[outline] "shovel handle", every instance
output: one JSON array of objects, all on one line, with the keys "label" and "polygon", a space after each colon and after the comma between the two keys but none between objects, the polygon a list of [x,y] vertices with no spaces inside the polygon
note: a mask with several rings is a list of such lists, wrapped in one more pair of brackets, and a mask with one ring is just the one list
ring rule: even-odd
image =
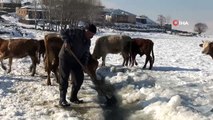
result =
[{"label": "shovel handle", "polygon": [[[72,55],[80,65],[83,69],[84,70],[86,70],[86,68],[82,63],[73,52],[71,49],[67,48],[66,49],[70,55]],[[97,80],[95,78],[87,68],[87,73],[93,80]]]},{"label": "shovel handle", "polygon": [[[96,81],[97,81],[96,77],[93,76],[89,70],[87,70],[88,72],[87,73],[91,78],[96,86],[102,94],[104,94],[107,99],[108,97],[108,99],[112,97],[107,96],[103,90],[102,91],[102,87],[101,89],[99,83],[98,85]],[[86,68],[85,67],[77,57],[73,52],[71,49],[67,48],[68,53],[73,56],[80,65],[85,71]],[[99,87],[97,87],[97,86],[98,86]]]}]

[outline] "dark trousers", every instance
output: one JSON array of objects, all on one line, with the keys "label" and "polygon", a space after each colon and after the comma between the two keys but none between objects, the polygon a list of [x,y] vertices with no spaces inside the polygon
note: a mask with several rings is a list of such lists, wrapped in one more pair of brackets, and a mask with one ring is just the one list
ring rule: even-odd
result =
[{"label": "dark trousers", "polygon": [[59,85],[60,95],[60,99],[61,101],[65,101],[66,100],[66,96],[68,85],[68,81],[70,73],[73,76],[71,77],[76,79],[72,79],[72,87],[70,100],[74,100],[74,101],[78,99],[77,96],[79,90],[82,84],[84,79],[84,75],[82,67],[77,62],[74,58],[70,57],[66,56],[68,57],[59,58]]}]

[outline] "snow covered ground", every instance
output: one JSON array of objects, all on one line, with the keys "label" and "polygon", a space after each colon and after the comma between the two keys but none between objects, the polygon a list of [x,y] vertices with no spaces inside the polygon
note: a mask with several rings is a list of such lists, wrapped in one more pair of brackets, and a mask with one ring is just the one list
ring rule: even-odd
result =
[{"label": "snow covered ground", "polygon": [[[43,63],[39,64],[35,77],[31,77],[29,71],[29,67],[31,63],[29,57],[13,60],[12,71],[9,75],[0,68],[0,120],[17,119],[17,120],[28,119],[44,119],[63,120],[67,119],[72,120],[79,120],[83,119],[90,120],[112,120],[116,119],[137,120],[213,120],[213,62],[210,56],[201,54],[201,49],[199,46],[202,40],[213,40],[213,36],[205,37],[187,37],[156,33],[126,32],[115,31],[110,29],[99,29],[99,31],[92,40],[91,52],[93,51],[94,45],[97,38],[104,35],[123,34],[133,37],[150,38],[154,43],[155,62],[152,70],[143,70],[144,60],[145,56],[141,57],[137,56],[138,66],[130,67],[125,67],[121,66],[123,58],[118,54],[108,54],[106,60],[106,67],[99,67],[97,73],[105,76],[105,80],[111,83],[116,89],[121,105],[117,108],[112,110],[103,108],[100,104],[96,91],[92,88],[92,82],[86,74],[85,80],[78,96],[86,102],[86,103],[80,105],[72,104],[71,108],[63,109],[58,107],[59,93],[58,84],[54,81],[53,86],[46,86],[46,75]],[[27,38],[42,38],[48,32],[39,31],[17,27]],[[1,30],[12,32],[11,34],[1,34],[0,37],[7,38],[20,37],[19,33],[12,27],[7,27],[1,26]],[[8,64],[8,60],[4,60],[4,64]],[[68,97],[70,94],[70,86],[69,88]],[[51,79],[55,79],[53,75]]]}]

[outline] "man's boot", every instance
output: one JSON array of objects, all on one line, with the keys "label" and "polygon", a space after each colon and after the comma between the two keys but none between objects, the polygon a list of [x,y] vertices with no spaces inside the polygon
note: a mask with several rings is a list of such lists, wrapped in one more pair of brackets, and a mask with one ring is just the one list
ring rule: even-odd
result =
[{"label": "man's boot", "polygon": [[59,105],[63,107],[67,107],[71,105],[66,101],[66,92],[64,92],[60,91],[60,98]]},{"label": "man's boot", "polygon": [[83,103],[83,100],[79,100],[77,97],[78,90],[76,90],[76,89],[72,87],[71,95],[70,100],[70,101],[74,103],[79,104]]}]

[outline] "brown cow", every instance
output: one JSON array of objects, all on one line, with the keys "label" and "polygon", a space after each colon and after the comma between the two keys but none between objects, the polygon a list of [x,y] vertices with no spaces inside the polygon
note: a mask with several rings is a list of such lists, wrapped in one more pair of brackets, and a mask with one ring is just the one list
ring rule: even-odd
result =
[{"label": "brown cow", "polygon": [[36,64],[39,63],[38,56],[39,44],[37,40],[31,39],[15,39],[5,40],[0,38],[0,59],[2,66],[2,68],[6,70],[6,68],[3,64],[3,59],[5,59],[9,58],[9,66],[8,73],[11,72],[12,60],[14,58],[22,58],[27,56],[31,56],[30,57],[32,61],[32,74],[31,74],[33,77],[36,71]]},{"label": "brown cow", "polygon": [[[57,82],[59,82],[59,73],[58,71],[59,59],[58,55],[62,46],[63,42],[59,34],[48,34],[46,35],[45,36],[45,40],[44,40],[46,52],[45,55],[45,60],[44,58],[45,64],[45,72],[46,70],[48,74],[47,85],[51,85],[50,74],[51,70],[54,73],[56,78]],[[98,61],[90,57],[89,61],[88,62],[88,66],[86,66],[90,72],[93,76],[96,76],[96,70],[98,66]]]},{"label": "brown cow", "polygon": [[110,35],[106,36],[103,36],[97,39],[95,45],[94,50],[92,55],[94,59],[98,59],[102,57],[102,66],[105,66],[105,58],[108,53],[116,54],[120,52],[125,59],[128,55],[128,51],[124,51],[127,49],[124,49],[125,47],[129,40],[130,42],[131,40],[132,39],[128,36],[122,35]]},{"label": "brown cow", "polygon": [[203,43],[199,45],[199,46],[203,48],[202,53],[208,55],[210,55],[212,58],[213,60],[213,42],[209,41],[203,41]]},{"label": "brown cow", "polygon": [[46,36],[45,34],[44,43],[46,52],[45,53],[45,57],[44,61],[45,65],[45,70],[47,73],[48,74],[47,85],[51,85],[50,75],[51,71],[55,74],[55,76],[58,83],[59,81],[58,71],[59,59],[58,55],[62,46],[63,42],[60,36],[58,35],[60,34],[47,34]]},{"label": "brown cow", "polygon": [[[135,59],[136,55],[139,54],[141,56],[145,55],[144,54],[146,55],[145,64],[143,67],[143,69],[147,67],[146,66],[149,60],[150,64],[149,70],[150,69],[152,69],[154,62],[154,53],[153,48],[154,44],[151,40],[147,39],[139,38],[133,38],[131,42],[129,42],[130,45],[128,46],[131,46],[130,59],[130,63],[133,67],[135,63],[137,66],[137,63]],[[126,65],[128,64],[128,60],[125,61],[127,61]],[[150,55],[152,52],[152,56]]]}]

